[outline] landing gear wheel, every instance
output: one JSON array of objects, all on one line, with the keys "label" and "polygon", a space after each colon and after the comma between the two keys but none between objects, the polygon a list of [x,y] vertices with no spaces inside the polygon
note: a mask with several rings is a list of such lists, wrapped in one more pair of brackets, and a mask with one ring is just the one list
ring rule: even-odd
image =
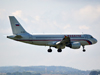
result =
[{"label": "landing gear wheel", "polygon": [[52,52],[51,45],[48,50],[49,53]]},{"label": "landing gear wheel", "polygon": [[62,50],[60,49],[56,50],[59,52],[62,52]]},{"label": "landing gear wheel", "polygon": [[83,53],[84,52],[87,50],[83,49]]},{"label": "landing gear wheel", "polygon": [[52,49],[48,49],[48,52],[52,52]]}]

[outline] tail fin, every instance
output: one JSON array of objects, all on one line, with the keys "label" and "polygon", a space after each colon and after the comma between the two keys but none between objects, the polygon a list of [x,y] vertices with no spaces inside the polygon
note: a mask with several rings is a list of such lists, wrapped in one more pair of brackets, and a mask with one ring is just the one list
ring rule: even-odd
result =
[{"label": "tail fin", "polygon": [[14,16],[9,16],[10,21],[12,29],[13,34],[14,34],[27,33],[23,27],[21,25]]}]

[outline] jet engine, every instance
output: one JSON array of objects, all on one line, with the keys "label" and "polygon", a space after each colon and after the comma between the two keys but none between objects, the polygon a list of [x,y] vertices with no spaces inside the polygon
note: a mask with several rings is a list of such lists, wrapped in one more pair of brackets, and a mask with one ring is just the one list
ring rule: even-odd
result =
[{"label": "jet engine", "polygon": [[73,49],[79,49],[81,45],[79,42],[74,42],[72,43],[71,43],[68,45],[65,46],[72,48]]}]

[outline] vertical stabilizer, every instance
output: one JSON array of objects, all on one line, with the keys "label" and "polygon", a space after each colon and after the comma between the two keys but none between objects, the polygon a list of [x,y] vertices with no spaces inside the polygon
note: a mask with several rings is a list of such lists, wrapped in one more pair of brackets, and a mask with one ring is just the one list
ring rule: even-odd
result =
[{"label": "vertical stabilizer", "polygon": [[27,33],[23,27],[21,25],[14,16],[9,16],[10,21],[12,29],[13,34],[14,34]]}]

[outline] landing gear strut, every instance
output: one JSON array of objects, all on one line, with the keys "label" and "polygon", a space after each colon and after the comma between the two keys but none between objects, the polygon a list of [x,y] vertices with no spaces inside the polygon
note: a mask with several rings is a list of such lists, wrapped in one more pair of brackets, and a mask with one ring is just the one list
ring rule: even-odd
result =
[{"label": "landing gear strut", "polygon": [[87,51],[84,49],[84,45],[82,46],[83,48],[83,52]]},{"label": "landing gear strut", "polygon": [[52,52],[51,46],[50,48],[49,46],[48,52]]}]

